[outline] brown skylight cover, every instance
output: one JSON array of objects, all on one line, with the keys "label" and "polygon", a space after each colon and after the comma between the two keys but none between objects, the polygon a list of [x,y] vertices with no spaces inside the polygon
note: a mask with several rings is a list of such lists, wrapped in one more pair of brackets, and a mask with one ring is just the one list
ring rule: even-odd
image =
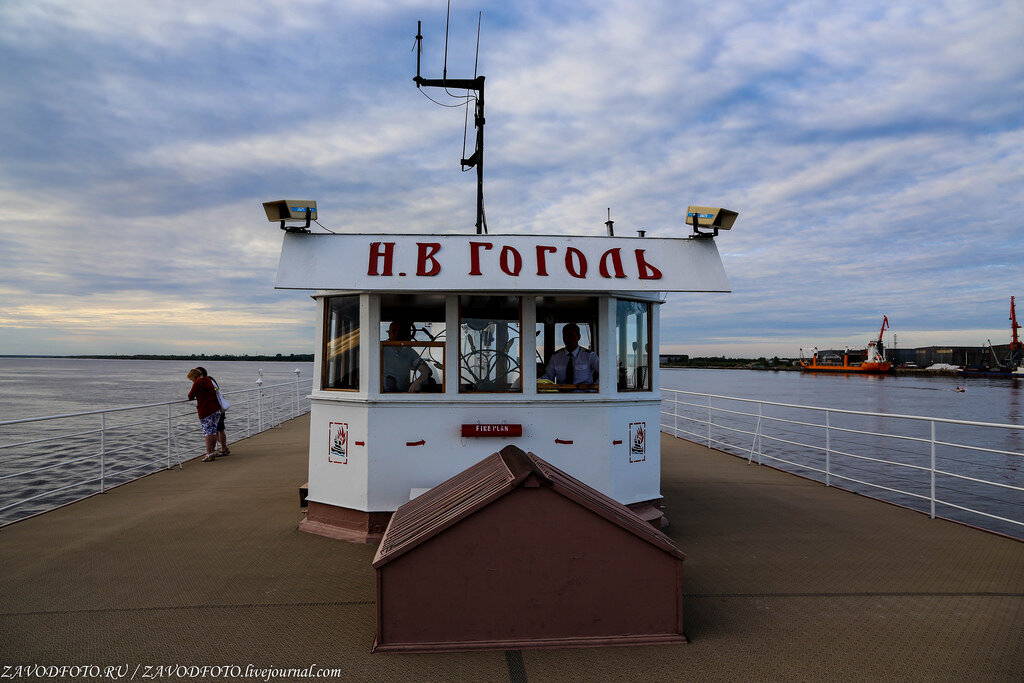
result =
[{"label": "brown skylight cover", "polygon": [[375,651],[417,651],[643,644],[684,642],[682,612],[682,563],[685,557],[666,536],[620,504],[532,454],[509,445],[399,508],[392,518],[373,563],[378,575],[378,628]]}]

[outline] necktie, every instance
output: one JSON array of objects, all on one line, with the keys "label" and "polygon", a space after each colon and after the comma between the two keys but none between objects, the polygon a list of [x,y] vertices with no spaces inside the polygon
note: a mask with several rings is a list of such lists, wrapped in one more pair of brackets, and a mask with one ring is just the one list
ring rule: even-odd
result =
[{"label": "necktie", "polygon": [[568,353],[568,358],[565,376],[565,384],[574,384],[574,356],[572,352]]}]

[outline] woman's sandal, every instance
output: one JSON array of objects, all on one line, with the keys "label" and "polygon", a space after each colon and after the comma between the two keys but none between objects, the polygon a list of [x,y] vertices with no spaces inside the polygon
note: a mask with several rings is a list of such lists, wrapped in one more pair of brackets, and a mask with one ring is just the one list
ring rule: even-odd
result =
[{"label": "woman's sandal", "polygon": [[219,457],[227,456],[231,454],[231,453],[230,449],[225,449],[219,453]]},{"label": "woman's sandal", "polygon": [[201,462],[211,462],[215,460],[216,458],[216,454],[214,453],[210,453],[201,459]]}]

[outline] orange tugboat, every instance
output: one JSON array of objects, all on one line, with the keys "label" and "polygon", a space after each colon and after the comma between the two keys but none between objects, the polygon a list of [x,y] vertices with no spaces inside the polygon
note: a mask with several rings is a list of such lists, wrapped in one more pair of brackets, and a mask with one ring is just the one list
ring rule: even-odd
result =
[{"label": "orange tugboat", "polygon": [[867,357],[862,363],[850,363],[850,354],[845,351],[841,357],[835,353],[822,355],[819,359],[819,354],[816,348],[811,362],[800,359],[800,364],[804,371],[879,374],[887,373],[891,370],[892,364],[885,360],[882,336],[889,325],[887,316],[883,316],[883,320],[878,339],[868,342],[866,349]]}]

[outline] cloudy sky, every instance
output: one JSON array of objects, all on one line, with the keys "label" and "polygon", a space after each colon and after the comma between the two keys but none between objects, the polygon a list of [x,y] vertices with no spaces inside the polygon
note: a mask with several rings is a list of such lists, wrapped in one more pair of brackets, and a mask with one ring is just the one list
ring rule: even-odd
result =
[{"label": "cloudy sky", "polygon": [[[453,0],[447,62],[449,77],[472,77],[478,10],[484,11],[478,73],[487,77],[486,202],[490,232],[601,234],[608,206],[620,232],[643,228],[652,236],[680,235],[687,204],[722,205],[741,212],[735,228],[718,239],[733,294],[671,295],[663,310],[663,353],[795,356],[800,347],[864,344],[887,314],[900,347],[1008,341],[1009,296],[1024,299],[1024,7],[1019,0],[805,2],[518,0],[514,3]],[[312,352],[314,308],[306,293],[273,290],[282,232],[263,215],[261,201],[286,197],[315,198],[327,228],[369,232],[472,232],[476,176],[461,172],[465,110],[435,106],[414,87],[416,20],[423,20],[425,76],[439,77],[444,56],[445,0],[200,0],[2,0],[0,18],[0,354]]]}]

